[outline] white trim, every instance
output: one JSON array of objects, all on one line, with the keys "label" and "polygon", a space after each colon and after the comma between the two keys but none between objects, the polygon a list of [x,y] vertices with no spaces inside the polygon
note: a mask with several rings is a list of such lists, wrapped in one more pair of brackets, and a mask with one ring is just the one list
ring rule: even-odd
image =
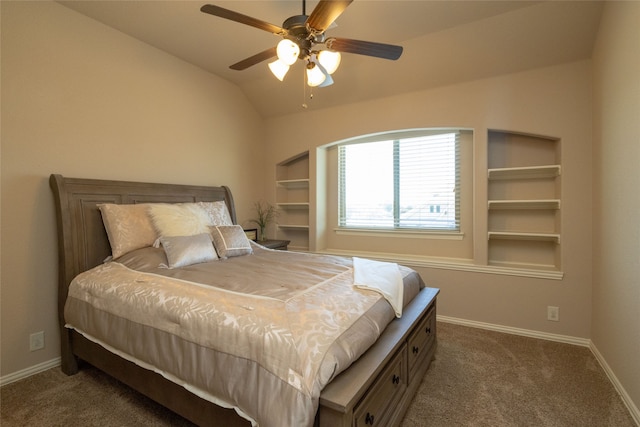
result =
[{"label": "white trim", "polygon": [[598,361],[623,401],[630,413],[636,424],[640,427],[640,411],[626,391],[606,361],[593,342],[591,340],[590,345],[590,349]]},{"label": "white trim", "polygon": [[394,229],[345,227],[334,228],[335,234],[340,235],[362,236],[375,237],[389,237],[425,239],[460,240],[464,239],[464,233],[456,231],[421,230],[404,228]]},{"label": "white trim", "polygon": [[561,271],[546,269],[535,269],[535,265],[531,265],[531,268],[521,268],[491,265],[479,265],[473,264],[473,260],[457,258],[438,258],[407,254],[401,254],[361,251],[333,249],[328,248],[322,250],[314,251],[315,253],[351,257],[353,256],[389,262],[395,262],[409,267],[418,268],[431,268],[491,274],[558,280],[562,280],[564,273]]},{"label": "white trim", "polygon": [[52,368],[60,366],[62,358],[58,357],[41,363],[7,375],[0,378],[0,387],[26,378]]},{"label": "white trim", "polygon": [[468,320],[445,316],[437,315],[437,320],[442,322],[488,330],[516,335],[552,341],[570,344],[585,347],[589,347],[591,342],[589,339],[549,333],[525,329],[487,323]]}]

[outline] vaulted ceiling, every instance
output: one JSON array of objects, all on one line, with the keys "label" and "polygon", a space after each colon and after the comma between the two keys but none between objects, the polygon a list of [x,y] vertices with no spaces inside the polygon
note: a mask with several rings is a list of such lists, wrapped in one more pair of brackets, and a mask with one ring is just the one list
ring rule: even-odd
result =
[{"label": "vaulted ceiling", "polygon": [[[303,82],[304,64],[298,60],[281,83],[271,74],[265,61],[244,71],[230,70],[229,65],[276,45],[280,38],[261,30],[200,12],[200,6],[209,3],[281,26],[285,18],[302,13],[302,1],[221,1],[211,0],[191,1],[127,1],[78,0],[58,2],[65,6],[221,77],[239,86],[263,118],[301,112],[303,103],[315,109],[419,90],[590,58],[600,19],[602,3],[583,1],[411,1],[355,0],[336,21],[337,26],[327,31],[327,35],[402,45],[405,51],[399,60],[393,61],[352,54],[343,54],[342,64],[334,76],[333,86],[313,89],[313,100]],[[309,0],[306,5],[307,15],[311,13],[317,2]]]}]

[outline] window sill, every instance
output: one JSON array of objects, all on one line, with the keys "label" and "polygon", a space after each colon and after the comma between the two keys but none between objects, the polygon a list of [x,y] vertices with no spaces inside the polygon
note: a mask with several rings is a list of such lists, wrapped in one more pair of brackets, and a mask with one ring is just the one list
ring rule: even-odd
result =
[{"label": "window sill", "polygon": [[515,276],[555,280],[562,280],[564,274],[562,271],[552,270],[543,268],[537,269],[533,265],[525,268],[490,265],[478,265],[473,263],[473,260],[468,259],[428,257],[410,254],[381,253],[375,252],[358,251],[334,249],[328,248],[314,252],[319,254],[334,255],[348,257],[360,257],[372,259],[380,261],[393,262],[412,268],[430,268],[469,272]]},{"label": "window sill", "polygon": [[338,235],[343,235],[375,237],[393,237],[402,238],[425,239],[457,240],[461,240],[465,237],[463,232],[435,231],[422,231],[406,229],[399,229],[401,230],[391,229],[387,230],[383,229],[350,228],[334,228],[334,232]]}]

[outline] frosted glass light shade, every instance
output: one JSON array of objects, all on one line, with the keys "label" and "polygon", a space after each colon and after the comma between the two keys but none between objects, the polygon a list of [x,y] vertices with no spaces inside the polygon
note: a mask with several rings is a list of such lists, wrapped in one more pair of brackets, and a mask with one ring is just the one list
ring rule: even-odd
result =
[{"label": "frosted glass light shade", "polygon": [[325,76],[325,80],[317,87],[326,87],[332,85],[334,82],[331,76],[332,75],[326,74]]},{"label": "frosted glass light shade", "polygon": [[323,66],[318,61],[314,60],[315,64],[316,64],[316,68],[319,68],[322,73],[324,74],[325,78],[325,80],[317,87],[326,87],[331,85],[334,83],[332,78],[331,76]]},{"label": "frosted glass light shade", "polygon": [[276,52],[279,59],[284,63],[289,66],[296,62],[297,59],[300,52],[299,46],[291,40],[287,39],[283,39],[278,43]]},{"label": "frosted glass light shade", "polygon": [[327,50],[322,50],[318,55],[318,61],[324,68],[329,74],[333,74],[337,69],[340,64],[341,58],[341,53]]},{"label": "frosted glass light shade", "polygon": [[278,78],[282,82],[289,69],[289,65],[288,65],[279,59],[275,61],[268,64],[269,68],[276,78]]},{"label": "frosted glass light shade", "polygon": [[310,64],[314,65],[311,68],[307,67],[307,84],[312,87],[318,86],[324,82],[326,78],[325,74],[322,71],[316,64],[312,63]]}]

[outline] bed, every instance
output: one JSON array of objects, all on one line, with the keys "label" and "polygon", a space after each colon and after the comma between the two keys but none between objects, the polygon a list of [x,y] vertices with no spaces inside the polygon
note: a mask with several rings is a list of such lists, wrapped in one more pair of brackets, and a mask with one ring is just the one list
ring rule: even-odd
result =
[{"label": "bed", "polygon": [[[59,322],[61,338],[61,368],[68,376],[77,372],[83,362],[89,363],[198,425],[248,426],[295,425],[338,426],[399,425],[434,355],[437,344],[435,314],[438,289],[426,287],[417,273],[402,267],[403,297],[400,317],[378,291],[345,291],[344,283],[352,283],[355,260],[266,249],[252,243],[246,257],[227,252],[224,262],[197,263],[193,274],[204,274],[199,267],[216,269],[215,277],[234,277],[232,290],[194,284],[193,276],[181,276],[190,266],[173,265],[168,247],[182,237],[166,238],[160,247],[144,247],[117,258],[115,262],[103,262],[116,252],[103,223],[104,206],[207,204],[224,202],[230,223],[215,228],[231,232],[237,219],[230,188],[69,178],[54,174],[49,178],[56,206],[59,249]],[[127,300],[142,300],[129,295],[141,295],[151,288],[165,300],[179,299],[183,305],[187,284],[190,292],[215,296],[190,299],[180,315],[168,313],[165,320],[131,320],[104,314],[119,311],[141,316],[151,308],[125,308],[126,301],[113,300],[96,310],[91,301],[105,301],[128,288]],[[324,339],[326,326],[313,339],[302,336],[302,330],[314,330],[308,322],[278,315],[299,306],[298,318],[328,318],[330,324],[343,317],[350,326],[330,328],[335,340]],[[301,291],[292,278],[291,291],[278,288],[286,286],[274,280],[291,265],[300,265],[319,283]],[[326,289],[340,293],[324,298],[338,309],[330,315],[307,298]],[[221,329],[218,324],[245,322],[258,325],[249,337]],[[218,314],[204,324],[188,329],[182,323],[210,310]],[[147,265],[154,256],[175,267],[162,270]],[[261,339],[259,363],[245,356],[256,351],[250,344]],[[293,394],[293,400],[270,400],[264,396]],[[114,321],[103,327],[96,321],[81,322],[105,316]],[[264,335],[283,340],[270,348]],[[236,343],[234,348],[217,348],[222,341]],[[229,300],[224,313],[217,313],[221,302]],[[264,282],[259,294],[251,295],[258,282]],[[110,287],[97,282],[98,278],[114,281]],[[251,270],[259,263],[264,268],[282,270]],[[234,374],[231,378],[220,376],[226,370]],[[155,356],[146,356],[147,349],[154,349]],[[160,364],[181,365],[176,370]],[[214,327],[216,339],[207,338]],[[83,285],[89,290],[84,295],[79,293]],[[267,386],[281,387],[269,393]],[[208,297],[211,305],[201,310]],[[220,362],[225,356],[232,365]],[[290,365],[279,366],[282,358]],[[291,328],[282,334],[284,326]]]}]

